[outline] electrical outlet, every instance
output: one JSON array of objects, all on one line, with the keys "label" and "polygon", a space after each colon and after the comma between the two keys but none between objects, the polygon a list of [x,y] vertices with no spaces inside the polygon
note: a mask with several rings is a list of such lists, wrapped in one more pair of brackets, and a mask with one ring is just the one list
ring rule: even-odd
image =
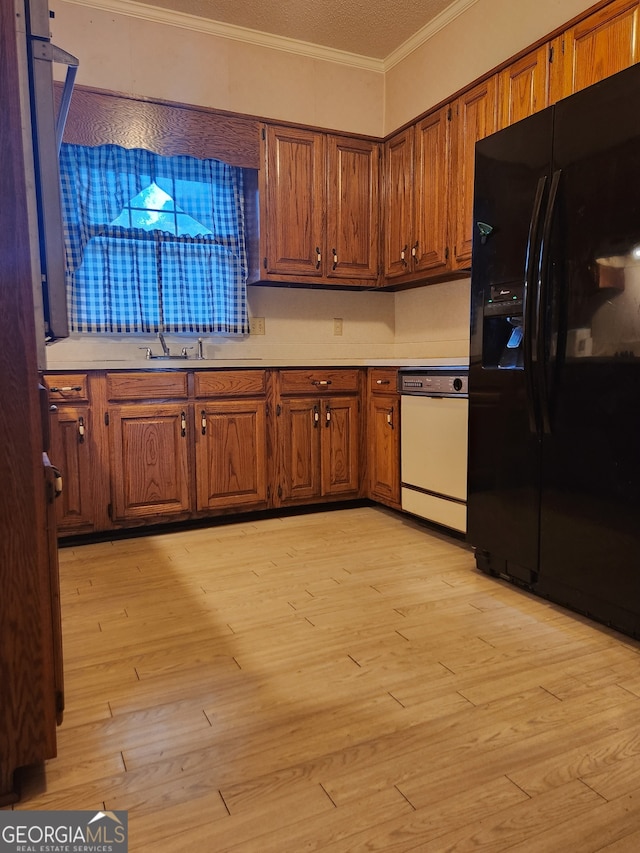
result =
[{"label": "electrical outlet", "polygon": [[250,335],[265,335],[265,317],[251,317],[250,320]]},{"label": "electrical outlet", "polygon": [[343,333],[343,318],[334,318],[334,328],[333,332],[334,336],[341,336]]}]

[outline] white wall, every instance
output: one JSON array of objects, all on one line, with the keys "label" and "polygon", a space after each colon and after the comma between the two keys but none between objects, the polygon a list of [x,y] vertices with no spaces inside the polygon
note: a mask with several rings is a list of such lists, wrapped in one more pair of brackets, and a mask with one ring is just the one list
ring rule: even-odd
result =
[{"label": "white wall", "polygon": [[[130,94],[193,104],[257,116],[382,137],[383,72],[341,63],[326,61],[297,53],[242,42],[184,26],[174,26],[60,0],[49,0],[56,16],[51,25],[54,42],[80,59],[77,80],[79,84]],[[198,19],[176,16],[180,22],[197,24]]]},{"label": "white wall", "polygon": [[442,101],[534,42],[545,36],[593,5],[592,0],[477,0],[449,24],[387,72],[385,76],[385,108],[384,131],[386,135]]},{"label": "white wall", "polygon": [[[367,135],[382,136],[410,120],[591,5],[590,0],[518,0],[516,12],[513,0],[477,0],[453,21],[385,73],[345,61],[332,61],[225,38],[185,26],[179,27],[92,8],[66,0],[50,0],[56,16],[52,24],[54,42],[80,58],[78,83],[124,93],[164,99]],[[320,358],[419,358],[465,356],[468,352],[469,281],[463,280],[393,294],[252,287],[249,294],[249,314],[266,318],[266,336],[239,341],[208,339],[206,350],[216,357],[302,361]],[[136,347],[147,340],[80,338],[57,343],[48,352],[50,366],[61,362],[125,356],[141,357]],[[344,318],[344,336],[333,336],[333,317]]]}]

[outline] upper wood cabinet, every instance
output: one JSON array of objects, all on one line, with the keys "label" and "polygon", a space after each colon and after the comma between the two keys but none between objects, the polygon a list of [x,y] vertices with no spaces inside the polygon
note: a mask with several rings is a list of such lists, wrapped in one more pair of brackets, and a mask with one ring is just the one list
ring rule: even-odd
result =
[{"label": "upper wood cabinet", "polygon": [[282,281],[364,286],[373,287],[378,280],[379,231],[379,144],[373,142],[300,129],[267,125],[263,133],[263,166],[259,175],[260,215],[259,280]]},{"label": "upper wood cabinet", "polygon": [[638,0],[615,0],[565,31],[552,42],[553,58],[551,65],[550,100],[554,102],[597,82],[637,62],[640,57],[637,33],[638,27]]},{"label": "upper wood cabinet", "polygon": [[502,129],[547,107],[549,103],[549,61],[550,45],[544,44],[515,62],[498,74],[498,127]]},{"label": "upper wood cabinet", "polygon": [[380,148],[379,144],[364,140],[328,135],[327,140],[327,172],[325,266],[327,278],[342,281],[346,280],[365,281],[368,287],[377,282],[379,271],[380,240],[379,233],[380,205],[379,190]]},{"label": "upper wood cabinet", "polygon": [[472,222],[475,160],[475,142],[497,131],[497,77],[494,75],[466,92],[457,99],[453,106],[453,114],[455,139],[452,163],[453,214],[452,219],[453,266],[458,269],[469,267],[471,260],[473,224]]},{"label": "upper wood cabinet", "polygon": [[384,243],[384,274],[389,279],[413,280],[424,277],[425,273],[437,273],[448,269],[449,260],[447,216],[449,184],[450,111],[445,107],[426,117],[415,125],[404,130],[386,143],[384,153],[385,199]]}]

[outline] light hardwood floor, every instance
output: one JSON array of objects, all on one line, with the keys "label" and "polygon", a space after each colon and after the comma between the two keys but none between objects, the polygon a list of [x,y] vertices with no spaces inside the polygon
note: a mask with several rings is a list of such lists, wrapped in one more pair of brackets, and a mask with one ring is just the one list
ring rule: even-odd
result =
[{"label": "light hardwood floor", "polygon": [[230,853],[496,851],[636,853],[640,848],[640,648],[636,642],[477,572],[467,545],[383,508],[364,507],[215,525],[210,528],[65,548],[60,551],[67,709],[59,735],[59,758],[24,773],[23,798],[16,809],[128,809],[131,851]]}]

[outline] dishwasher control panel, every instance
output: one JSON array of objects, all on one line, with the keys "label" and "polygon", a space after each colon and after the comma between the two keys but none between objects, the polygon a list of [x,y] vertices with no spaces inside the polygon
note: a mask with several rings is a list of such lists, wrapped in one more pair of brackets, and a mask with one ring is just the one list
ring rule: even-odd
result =
[{"label": "dishwasher control panel", "polygon": [[414,369],[399,372],[398,389],[401,394],[441,397],[468,397],[468,369],[457,367],[435,367],[423,369]]}]

